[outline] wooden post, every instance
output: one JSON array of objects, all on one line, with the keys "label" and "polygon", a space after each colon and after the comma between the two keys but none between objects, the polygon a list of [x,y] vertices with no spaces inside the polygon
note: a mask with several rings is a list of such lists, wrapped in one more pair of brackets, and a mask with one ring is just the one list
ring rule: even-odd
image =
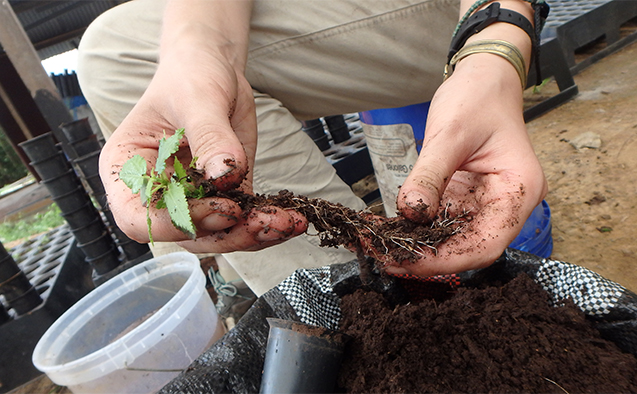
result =
[{"label": "wooden post", "polygon": [[59,126],[63,123],[69,122],[73,120],[55,85],[42,66],[41,61],[31,42],[7,0],[0,0],[0,44],[31,94],[37,106],[50,128],[59,140],[64,144],[65,140]]}]

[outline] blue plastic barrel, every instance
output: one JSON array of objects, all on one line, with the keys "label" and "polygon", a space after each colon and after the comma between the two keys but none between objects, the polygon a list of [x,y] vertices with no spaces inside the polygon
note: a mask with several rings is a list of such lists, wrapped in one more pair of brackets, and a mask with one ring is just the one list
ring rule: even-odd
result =
[{"label": "blue plastic barrel", "polygon": [[531,253],[544,258],[550,257],[553,248],[552,229],[550,208],[544,199],[541,204],[536,207],[525,223],[520,233],[509,246],[509,247]]},{"label": "blue plastic barrel", "polygon": [[[536,207],[525,223],[520,233],[509,246],[516,249],[531,253],[544,258],[550,257],[553,247],[551,216],[549,207],[547,201],[542,201],[542,203]],[[359,115],[363,123],[373,125],[410,124],[413,130],[418,153],[420,153],[422,147],[427,116],[429,110],[430,102],[427,102],[398,108],[379,109],[362,112]]]}]

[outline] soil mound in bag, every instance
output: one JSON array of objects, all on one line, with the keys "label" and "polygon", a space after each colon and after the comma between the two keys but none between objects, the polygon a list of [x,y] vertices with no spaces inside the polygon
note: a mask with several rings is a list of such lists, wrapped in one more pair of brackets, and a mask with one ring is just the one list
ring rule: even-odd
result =
[{"label": "soil mound in bag", "polygon": [[[392,309],[414,300],[448,298],[449,293],[462,288],[480,288],[492,283],[507,284],[523,272],[540,286],[549,302],[561,304],[570,302],[587,317],[583,323],[573,317],[576,324],[588,324],[597,329],[601,337],[595,342],[590,342],[590,347],[609,347],[604,341],[610,341],[623,352],[637,355],[637,296],[620,285],[582,267],[563,262],[544,259],[509,248],[498,261],[488,268],[445,277],[438,277],[426,282],[374,276],[372,282],[365,286],[361,284],[357,262],[307,270],[298,270],[275,288],[263,295],[233,329],[194,362],[188,369],[162,389],[161,393],[178,393],[223,392],[250,393],[259,392],[269,328],[266,318],[271,317],[298,321],[337,330],[341,321],[341,300],[362,288],[380,293]],[[562,392],[559,381],[547,376],[538,376],[549,385],[540,390]],[[493,354],[491,362],[504,362],[518,357],[514,354]],[[457,345],[472,350],[472,341],[467,338]],[[603,371],[580,371],[583,375],[603,374]],[[619,371],[630,371],[630,361],[626,361]],[[427,357],[428,349],[420,346],[422,357]],[[514,391],[523,391],[524,387],[508,387]],[[549,340],[552,332],[545,332],[544,336]]]}]

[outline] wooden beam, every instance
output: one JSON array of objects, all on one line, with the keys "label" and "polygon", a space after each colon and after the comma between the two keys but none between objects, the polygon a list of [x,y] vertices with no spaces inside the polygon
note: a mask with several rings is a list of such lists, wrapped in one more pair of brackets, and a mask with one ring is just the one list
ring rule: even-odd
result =
[{"label": "wooden beam", "polygon": [[42,66],[38,55],[12,8],[7,0],[0,0],[0,43],[11,62],[31,94],[37,106],[51,129],[59,140],[64,141],[59,126],[63,123],[69,122],[73,120],[53,82]]}]

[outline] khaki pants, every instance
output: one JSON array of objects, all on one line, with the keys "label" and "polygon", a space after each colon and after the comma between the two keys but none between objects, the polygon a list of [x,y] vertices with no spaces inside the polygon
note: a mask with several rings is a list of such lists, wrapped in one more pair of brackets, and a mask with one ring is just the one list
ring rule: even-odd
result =
[{"label": "khaki pants", "polygon": [[[320,197],[362,210],[365,205],[338,176],[311,140],[301,129],[301,120],[386,107],[398,107],[430,100],[442,79],[442,72],[452,32],[458,19],[458,0],[256,0],[251,23],[250,45],[246,75],[254,90],[259,136],[255,167],[253,171],[255,193],[274,193],[284,189],[312,197]],[[156,69],[162,14],[165,2],[161,0],[134,0],[116,7],[97,18],[83,36],[79,50],[78,74],[83,93],[94,112],[103,133],[107,139],[143,94]],[[223,255],[258,296],[270,289],[298,268],[322,266],[354,259],[354,255],[343,249],[319,248],[316,237],[304,235],[259,252],[238,252]],[[155,254],[170,251],[173,247],[165,245],[154,249]]]}]

